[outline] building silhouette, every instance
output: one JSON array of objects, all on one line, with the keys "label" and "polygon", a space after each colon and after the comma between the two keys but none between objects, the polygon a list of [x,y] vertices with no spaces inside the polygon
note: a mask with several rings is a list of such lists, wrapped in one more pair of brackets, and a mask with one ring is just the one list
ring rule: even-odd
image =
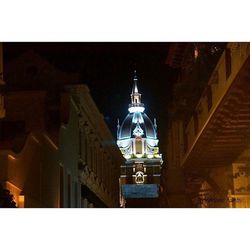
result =
[{"label": "building silhouette", "polygon": [[119,168],[122,163],[122,156],[112,136],[94,102],[86,85],[79,84],[79,75],[61,71],[33,51],[28,51],[6,64],[4,69],[5,90],[0,93],[1,102],[0,109],[2,115],[0,121],[0,180],[4,188],[8,189],[14,196],[17,207],[119,207]]},{"label": "building silhouette", "polygon": [[249,89],[250,44],[233,42],[225,44],[199,43],[177,43],[172,45],[166,62],[173,67],[179,68],[179,76],[174,86],[174,92],[171,105],[169,109],[168,140],[168,149],[167,154],[168,168],[163,177],[164,193],[161,200],[166,200],[170,207],[250,207],[249,178],[249,135],[250,121],[249,116],[250,112],[249,107],[250,94]]}]

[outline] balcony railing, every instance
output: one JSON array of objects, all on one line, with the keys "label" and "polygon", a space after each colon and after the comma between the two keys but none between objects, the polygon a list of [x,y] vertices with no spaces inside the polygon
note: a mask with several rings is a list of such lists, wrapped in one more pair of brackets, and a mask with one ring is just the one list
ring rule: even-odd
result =
[{"label": "balcony railing", "polygon": [[144,104],[142,103],[135,103],[133,104],[129,104],[129,108],[132,107],[144,107]]},{"label": "balcony railing", "polygon": [[185,133],[187,145],[186,150],[184,153],[184,157],[182,162],[184,162],[187,157],[191,151],[197,140],[214,112],[231,85],[237,74],[240,70],[246,60],[249,56],[250,52],[250,43],[229,43],[226,49],[221,56],[213,72],[212,73],[207,85],[203,92],[191,118],[185,129]]}]

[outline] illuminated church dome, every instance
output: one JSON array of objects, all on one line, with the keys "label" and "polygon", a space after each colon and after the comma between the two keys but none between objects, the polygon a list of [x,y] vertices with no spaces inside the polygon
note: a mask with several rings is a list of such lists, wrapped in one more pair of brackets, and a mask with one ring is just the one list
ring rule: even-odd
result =
[{"label": "illuminated church dome", "polygon": [[141,136],[142,138],[146,138],[157,139],[156,129],[156,125],[153,125],[153,124],[149,118],[145,113],[135,112],[133,113],[129,113],[126,117],[121,125],[118,130],[118,140],[126,139],[135,137],[136,136]]},{"label": "illuminated church dome", "polygon": [[145,108],[143,103],[141,103],[141,95],[138,91],[137,81],[138,81],[137,77],[135,72],[133,89],[131,95],[131,102],[128,109],[129,113],[124,120],[120,126],[118,121],[117,136],[117,143],[123,155],[126,159],[141,158],[154,158],[161,157],[158,153],[159,150],[157,146],[158,145],[156,120],[154,118],[154,125],[148,116],[144,112]]}]

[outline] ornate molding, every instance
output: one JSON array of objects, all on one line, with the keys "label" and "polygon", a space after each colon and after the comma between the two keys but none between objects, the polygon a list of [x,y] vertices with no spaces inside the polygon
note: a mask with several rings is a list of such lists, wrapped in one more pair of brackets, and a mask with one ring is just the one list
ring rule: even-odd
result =
[{"label": "ornate molding", "polygon": [[115,207],[115,203],[111,198],[108,191],[104,186],[100,179],[95,175],[93,171],[90,170],[88,166],[82,171],[80,171],[79,176],[80,182],[84,185],[85,185],[96,194],[99,198],[101,200],[109,207]]}]

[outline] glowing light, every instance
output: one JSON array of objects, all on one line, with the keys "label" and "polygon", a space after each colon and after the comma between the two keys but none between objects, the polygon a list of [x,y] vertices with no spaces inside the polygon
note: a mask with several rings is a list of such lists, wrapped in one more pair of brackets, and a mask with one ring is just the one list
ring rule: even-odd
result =
[{"label": "glowing light", "polygon": [[154,157],[156,158],[160,158],[162,157],[158,154],[155,154]]},{"label": "glowing light", "polygon": [[160,141],[157,139],[156,130],[157,127],[155,118],[154,120],[154,125],[152,122],[147,116],[144,112],[145,108],[143,103],[141,103],[141,94],[134,92],[138,91],[136,83],[135,84],[131,96],[131,102],[128,106],[129,113],[123,122],[121,126],[120,126],[118,121],[117,140],[117,144],[122,154],[125,159],[131,159],[128,161],[147,161],[154,160],[158,161],[158,158],[161,159],[161,155],[159,153],[158,142]]},{"label": "glowing light", "polygon": [[152,138],[154,139],[152,139],[148,137],[147,138],[147,142],[149,146],[153,147],[157,146],[159,140],[157,139]]},{"label": "glowing light", "polygon": [[142,136],[144,133],[142,129],[139,124],[138,122],[136,126],[136,127],[133,131],[133,135],[138,136]]},{"label": "glowing light", "polygon": [[131,157],[131,155],[127,154],[125,154],[124,157],[126,159],[130,159]]},{"label": "glowing light", "polygon": [[122,138],[122,140],[118,140],[117,143],[119,147],[126,148],[130,146],[131,145],[131,141],[129,137],[129,139]]},{"label": "glowing light", "polygon": [[141,113],[135,112],[133,116],[132,122],[136,124],[137,123],[139,122],[140,124],[144,123],[144,121]]},{"label": "glowing light", "polygon": [[197,59],[199,55],[199,51],[197,47],[195,47],[194,51],[194,55],[195,61]]},{"label": "glowing light", "polygon": [[54,142],[45,134],[43,134],[44,136],[49,142],[52,146],[53,147],[55,147],[53,148],[57,150],[58,148]]},{"label": "glowing light", "polygon": [[16,158],[13,156],[9,154],[8,156],[11,160],[15,160]]},{"label": "glowing light", "polygon": [[143,107],[137,107],[139,106],[135,107],[131,106],[133,107],[129,107],[128,111],[131,113],[140,112],[144,112],[145,108]]},{"label": "glowing light", "polygon": [[20,208],[24,208],[25,196],[23,195],[19,195],[18,200],[18,207]]},{"label": "glowing light", "polygon": [[33,135],[34,136],[31,136],[33,139],[37,144],[41,145],[38,139]]},{"label": "glowing light", "polygon": [[135,182],[138,184],[143,184],[144,182],[144,173],[140,171],[138,171],[135,176]]}]

